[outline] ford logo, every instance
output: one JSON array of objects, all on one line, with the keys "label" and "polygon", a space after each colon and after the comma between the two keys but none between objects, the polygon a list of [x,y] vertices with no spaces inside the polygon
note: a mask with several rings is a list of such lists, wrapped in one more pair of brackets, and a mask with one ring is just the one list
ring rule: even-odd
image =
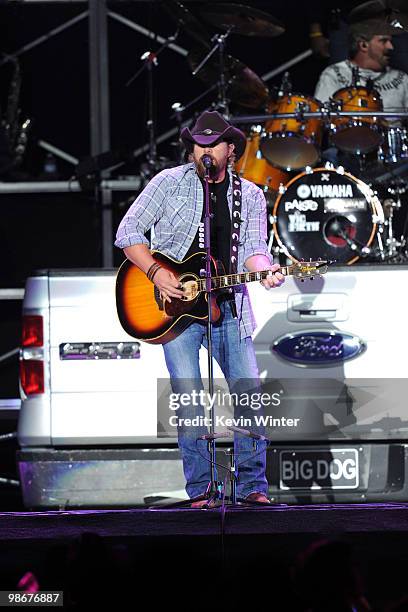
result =
[{"label": "ford logo", "polygon": [[345,332],[337,331],[320,331],[314,330],[300,332],[293,334],[287,334],[273,343],[272,350],[282,358],[298,365],[314,367],[336,365],[339,363],[349,360],[358,356],[366,349],[366,345],[362,339],[357,336]]}]

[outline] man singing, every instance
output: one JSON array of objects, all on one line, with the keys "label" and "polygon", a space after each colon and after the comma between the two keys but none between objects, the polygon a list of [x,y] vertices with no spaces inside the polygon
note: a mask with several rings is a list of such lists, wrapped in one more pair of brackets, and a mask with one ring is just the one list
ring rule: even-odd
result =
[{"label": "man singing", "polygon": [[[230,249],[232,230],[231,217],[234,198],[231,167],[234,161],[243,155],[246,144],[245,135],[226,121],[218,112],[204,111],[192,129],[183,128],[181,138],[190,156],[190,163],[161,171],[151,180],[127,212],[118,229],[115,245],[124,250],[126,257],[147,274],[165,300],[184,297],[177,278],[164,268],[155,265],[145,233],[154,226],[154,236],[151,247],[178,261],[204,248],[203,222],[204,182],[205,169],[202,158],[205,154],[211,158],[210,183],[212,216],[211,223],[211,250],[213,258],[222,262],[228,273],[231,263]],[[213,354],[223,372],[231,392],[241,392],[247,388],[259,387],[259,377],[251,335],[256,327],[246,286],[240,284],[230,293],[223,293],[218,300],[222,315],[212,328]],[[285,280],[277,265],[273,265],[266,243],[266,203],[262,191],[252,183],[241,178],[241,193],[240,231],[237,252],[237,272],[267,270],[272,271],[262,282],[266,289],[277,287]],[[193,321],[179,336],[162,345],[174,394],[202,388],[199,355],[200,346],[207,346],[207,327],[205,322]],[[208,433],[205,427],[178,426],[178,437],[186,482],[186,491],[191,499],[206,495],[211,477],[209,457],[206,441],[197,439]],[[251,439],[237,435],[235,441],[235,449],[238,456],[239,469],[237,491],[238,497],[260,503],[270,503],[267,494],[268,487],[265,474],[266,448],[262,441],[255,450]],[[204,407],[185,406],[177,412],[182,419],[203,414]],[[207,499],[192,502],[194,508],[207,507]]]}]

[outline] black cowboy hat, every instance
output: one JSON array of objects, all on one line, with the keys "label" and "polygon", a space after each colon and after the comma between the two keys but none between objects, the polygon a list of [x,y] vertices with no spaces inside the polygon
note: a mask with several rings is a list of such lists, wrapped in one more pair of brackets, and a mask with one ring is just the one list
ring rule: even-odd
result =
[{"label": "black cowboy hat", "polygon": [[393,36],[401,34],[405,31],[404,30],[393,26],[384,19],[378,18],[372,18],[364,20],[350,23],[350,31],[355,36],[363,36],[369,40],[376,35],[381,36]]},{"label": "black cowboy hat", "polygon": [[182,130],[180,136],[188,152],[192,152],[194,144],[204,147],[215,145],[223,141],[235,144],[235,156],[236,160],[240,158],[245,151],[246,143],[246,138],[244,133],[230,124],[216,111],[204,111],[198,118],[195,124],[191,130],[187,127]]}]

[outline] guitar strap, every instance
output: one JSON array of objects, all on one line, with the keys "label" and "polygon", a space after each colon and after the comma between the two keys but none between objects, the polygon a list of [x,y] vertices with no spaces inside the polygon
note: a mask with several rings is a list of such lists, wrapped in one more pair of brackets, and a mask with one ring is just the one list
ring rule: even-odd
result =
[{"label": "guitar strap", "polygon": [[[232,201],[231,224],[230,251],[229,274],[236,274],[237,272],[238,251],[240,234],[240,226],[242,222],[241,216],[242,196],[242,186],[240,177],[236,172],[232,172]],[[230,303],[231,310],[234,318],[237,318],[237,312],[234,298]],[[231,295],[234,296],[234,289],[230,288]]]},{"label": "guitar strap", "polygon": [[229,274],[236,274],[237,272],[238,250],[240,234],[240,226],[242,222],[241,216],[242,198],[242,186],[240,177],[236,172],[232,172],[232,202],[231,225],[230,252]]}]

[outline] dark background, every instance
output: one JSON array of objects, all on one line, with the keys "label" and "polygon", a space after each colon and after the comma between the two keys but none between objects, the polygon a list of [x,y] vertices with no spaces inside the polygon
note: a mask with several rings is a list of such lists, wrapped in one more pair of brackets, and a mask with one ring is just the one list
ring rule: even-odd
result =
[{"label": "dark background", "polygon": [[[89,153],[88,40],[88,23],[86,19],[21,56],[23,79],[21,103],[24,112],[34,120],[33,140],[38,137],[52,142],[78,158]],[[140,57],[145,50],[158,48],[159,44],[109,18],[110,93],[111,97],[111,136],[113,149],[127,145],[136,148],[146,141],[144,127],[146,116],[146,74],[142,74],[128,89],[125,84],[141,65]],[[285,23],[286,33],[277,38],[252,38],[235,35],[230,37],[227,44],[227,51],[261,75],[308,48],[307,13],[302,3],[279,2],[246,2],[246,4],[269,12]],[[10,53],[88,8],[86,3],[12,4],[0,6],[2,52]],[[204,91],[205,87],[197,77],[192,77],[188,64],[182,56],[169,49],[161,54],[155,76],[157,130],[159,134],[173,125],[168,121],[173,101],[185,103]],[[177,28],[161,2],[110,2],[110,9],[162,36],[173,34]],[[322,65],[320,61],[308,60],[291,71],[295,89],[311,94]],[[10,69],[5,66],[0,69],[1,103],[4,108]],[[188,50],[197,47],[197,42],[182,32],[177,43]],[[194,13],[206,4],[186,1],[185,5]],[[208,96],[200,107],[210,104],[214,99]],[[41,170],[32,163],[33,172]],[[216,31],[208,26],[210,36]]]},{"label": "dark background", "polygon": [[[23,116],[31,117],[33,124],[23,168],[26,180],[37,180],[42,174],[46,152],[36,144],[39,139],[44,139],[81,160],[89,155],[89,112],[88,23],[86,19],[21,56],[22,84],[20,102]],[[9,264],[1,276],[1,286],[22,286],[31,270],[40,267],[85,267],[101,265],[100,230],[97,213],[92,194],[1,195],[0,250],[2,261],[8,260]],[[159,44],[109,18],[110,101],[111,117],[111,150],[133,150],[146,143],[147,75],[143,72],[129,88],[124,85],[141,65],[140,57],[145,50],[158,48]],[[227,51],[261,76],[309,47],[307,13],[302,3],[274,2],[246,2],[252,6],[269,12],[285,24],[286,33],[277,38],[253,38],[235,35],[228,39]],[[12,3],[0,6],[1,39],[0,51],[9,54],[88,8],[86,3]],[[177,125],[170,117],[172,104],[176,101],[186,104],[208,87],[192,75],[186,59],[168,48],[159,56],[159,64],[154,73],[156,130],[158,135]],[[160,2],[134,2],[110,2],[109,8],[163,36],[173,34],[177,28]],[[325,64],[322,60],[311,58],[290,70],[294,91],[312,94],[319,74]],[[6,108],[11,75],[11,64],[0,67],[0,101],[2,109]],[[119,194],[114,205],[115,228],[126,209],[126,201],[131,194]],[[211,105],[215,98],[212,93],[186,112],[185,119]],[[68,179],[73,173],[74,166],[57,159],[60,178]],[[116,174],[138,174],[141,158],[120,168]],[[177,43],[188,50],[198,46],[194,39],[182,32]],[[171,140],[159,146],[159,156],[174,157],[175,149]],[[203,3],[186,1],[185,5],[193,12],[201,8]],[[268,82],[269,87],[280,83],[280,76]],[[122,254],[118,251],[115,263],[119,263]],[[208,29],[210,36],[215,32],[209,25]],[[248,112],[236,107],[236,112]]]}]

